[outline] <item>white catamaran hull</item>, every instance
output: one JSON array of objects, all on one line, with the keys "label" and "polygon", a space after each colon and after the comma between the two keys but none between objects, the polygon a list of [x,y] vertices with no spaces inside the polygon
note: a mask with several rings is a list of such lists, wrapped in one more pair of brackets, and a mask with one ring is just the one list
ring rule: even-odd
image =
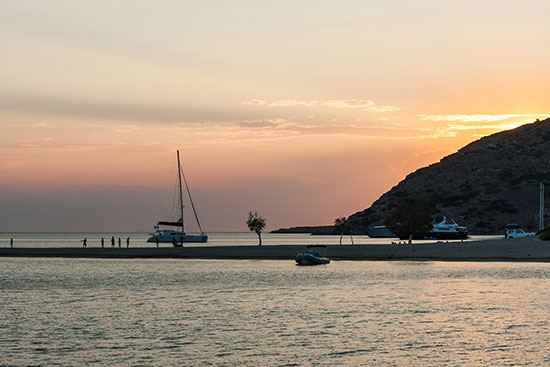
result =
[{"label": "white catamaran hull", "polygon": [[196,243],[207,242],[208,236],[206,235],[191,235],[180,232],[174,231],[164,232],[152,234],[153,236],[148,239],[147,242],[152,243],[156,243],[158,238],[158,243],[173,243],[175,238],[176,243]]}]

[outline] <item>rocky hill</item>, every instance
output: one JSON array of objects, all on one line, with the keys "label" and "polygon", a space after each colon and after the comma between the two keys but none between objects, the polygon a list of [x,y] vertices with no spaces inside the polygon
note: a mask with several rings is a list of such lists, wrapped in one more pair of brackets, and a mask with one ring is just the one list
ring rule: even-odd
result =
[{"label": "rocky hill", "polygon": [[[539,196],[539,181],[546,183],[546,213],[550,205],[550,146],[550,118],[482,138],[465,146],[456,153],[445,157],[438,162],[413,172],[373,203],[371,207],[350,216],[348,222],[354,233],[365,233],[367,228],[377,225],[382,225],[387,216],[401,199],[411,195],[424,194],[431,200],[436,209],[436,217],[453,217],[459,224],[467,226],[472,234],[489,234],[502,233],[507,223],[517,223],[527,230],[538,230]],[[550,224],[546,214],[545,223]],[[321,232],[327,232],[330,226]]]}]

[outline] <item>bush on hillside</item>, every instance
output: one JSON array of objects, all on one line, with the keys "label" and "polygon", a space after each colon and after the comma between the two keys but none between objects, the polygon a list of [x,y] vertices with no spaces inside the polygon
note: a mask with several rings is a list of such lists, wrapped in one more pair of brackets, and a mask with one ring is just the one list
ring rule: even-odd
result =
[{"label": "bush on hillside", "polygon": [[550,241],[550,228],[547,228],[541,232],[539,236],[539,239],[547,241]]}]

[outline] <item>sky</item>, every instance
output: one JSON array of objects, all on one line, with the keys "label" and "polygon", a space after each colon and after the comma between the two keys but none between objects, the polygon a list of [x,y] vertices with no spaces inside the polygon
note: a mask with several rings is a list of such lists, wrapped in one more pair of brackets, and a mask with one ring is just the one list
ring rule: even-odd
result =
[{"label": "sky", "polygon": [[0,231],[74,231],[95,230],[148,231],[157,220],[170,216],[176,175],[176,150],[180,150],[183,167],[205,231],[245,231],[248,212],[256,210],[267,219],[267,230],[290,226],[331,224],[335,219],[364,209],[413,170],[434,163],[480,137],[550,116],[550,74],[546,65],[550,57],[550,3],[546,1],[343,1],[76,1],[0,1]]}]

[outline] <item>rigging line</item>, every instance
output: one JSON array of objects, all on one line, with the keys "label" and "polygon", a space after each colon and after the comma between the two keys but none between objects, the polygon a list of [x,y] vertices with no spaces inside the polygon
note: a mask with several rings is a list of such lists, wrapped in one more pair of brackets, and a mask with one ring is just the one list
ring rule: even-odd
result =
[{"label": "rigging line", "polygon": [[202,235],[203,232],[194,204],[190,191],[183,169],[181,169],[181,171],[184,181],[186,188],[187,193],[189,197],[190,201],[194,214],[196,220],[200,231]]},{"label": "rigging line", "polygon": [[179,204],[178,188],[177,177],[175,177],[175,181],[177,181],[173,184],[172,199],[172,206],[170,214],[168,217],[171,221],[173,218],[173,221],[177,222],[178,220],[177,218],[180,216],[179,211],[179,206],[176,205]]}]

